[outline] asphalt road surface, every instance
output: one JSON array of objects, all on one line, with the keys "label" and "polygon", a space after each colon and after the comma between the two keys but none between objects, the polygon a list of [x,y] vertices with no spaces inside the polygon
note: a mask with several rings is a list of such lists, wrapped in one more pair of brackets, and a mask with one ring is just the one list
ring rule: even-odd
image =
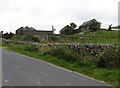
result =
[{"label": "asphalt road surface", "polygon": [[[108,86],[108,85],[102,82],[98,81],[77,73],[66,70],[50,64],[40,60],[37,60],[33,58],[26,56],[13,52],[5,50],[2,50],[2,86]],[[110,87],[111,88],[110,85],[108,88]]]}]

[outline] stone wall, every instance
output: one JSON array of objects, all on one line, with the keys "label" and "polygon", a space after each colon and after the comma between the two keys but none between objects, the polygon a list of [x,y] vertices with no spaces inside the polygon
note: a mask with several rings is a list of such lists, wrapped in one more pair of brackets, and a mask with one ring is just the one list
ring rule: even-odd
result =
[{"label": "stone wall", "polygon": [[69,47],[67,48],[72,49],[78,52],[78,53],[81,52],[82,52],[87,55],[89,54],[90,55],[96,56],[101,53],[102,53],[108,49],[112,47],[118,48],[119,46],[118,45],[106,44],[81,44],[67,43],[56,43],[52,44],[51,43],[47,44],[44,44],[44,47],[66,47],[64,48]]},{"label": "stone wall", "polygon": [[7,40],[3,39],[3,43],[9,43],[24,44],[39,45],[40,47],[49,48],[54,48],[52,47],[56,48],[59,47],[63,47],[75,50],[76,51],[79,53],[80,52],[82,52],[87,55],[89,54],[90,55],[96,56],[101,53],[110,48],[113,47],[117,48],[120,47],[119,45],[111,44],[82,44],[68,43],[51,43],[43,44],[31,42],[19,41]]}]

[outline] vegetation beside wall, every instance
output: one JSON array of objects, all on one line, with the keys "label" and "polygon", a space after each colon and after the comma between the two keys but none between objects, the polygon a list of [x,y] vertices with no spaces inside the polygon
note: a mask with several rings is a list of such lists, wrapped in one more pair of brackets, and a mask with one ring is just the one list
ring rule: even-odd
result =
[{"label": "vegetation beside wall", "polygon": [[120,60],[119,55],[120,57],[120,52],[119,48],[111,47],[108,49],[100,55],[99,56],[97,64],[97,67],[101,67],[110,69],[113,68],[118,68],[116,69],[120,68]]},{"label": "vegetation beside wall", "polygon": [[53,48],[45,52],[43,55],[50,55],[55,56],[59,59],[62,59],[68,62],[72,62],[76,63],[75,62],[82,65],[88,65],[86,66],[93,65],[94,65],[98,67],[99,68],[115,69],[118,69],[120,66],[120,58],[117,56],[120,55],[120,51],[119,53],[118,49],[114,48],[110,48],[107,50],[102,53],[104,54],[100,54],[96,56],[93,56],[89,54],[88,55],[84,54],[86,53],[80,52],[79,53],[73,50],[68,49],[70,48],[59,47],[57,48]]}]

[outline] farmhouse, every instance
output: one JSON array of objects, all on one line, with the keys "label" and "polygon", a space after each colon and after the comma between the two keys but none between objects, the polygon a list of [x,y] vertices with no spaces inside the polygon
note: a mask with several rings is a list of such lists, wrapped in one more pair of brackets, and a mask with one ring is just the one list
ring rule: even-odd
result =
[{"label": "farmhouse", "polygon": [[90,20],[86,22],[84,22],[81,26],[80,25],[78,29],[74,30],[74,33],[78,33],[82,32],[91,31],[91,32],[96,31],[100,29],[101,23],[96,21],[96,19],[91,19],[93,20]]},{"label": "farmhouse", "polygon": [[[32,27],[25,26],[27,27],[22,27],[16,30],[16,35],[20,35],[29,36],[37,36],[41,38],[44,38],[49,35],[53,34],[53,30],[51,31],[41,30],[37,30]],[[52,28],[53,28],[53,27],[52,26]]]}]

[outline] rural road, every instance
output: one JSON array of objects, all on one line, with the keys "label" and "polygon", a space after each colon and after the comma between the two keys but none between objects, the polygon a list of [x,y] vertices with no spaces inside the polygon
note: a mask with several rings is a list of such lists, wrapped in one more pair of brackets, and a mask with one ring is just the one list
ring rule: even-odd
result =
[{"label": "rural road", "polygon": [[2,50],[2,86],[108,86],[104,88],[112,88],[106,84],[102,82],[97,81],[84,76],[80,74],[74,73],[76,72],[71,72],[69,71],[58,67],[50,64],[43,61],[40,61],[27,56],[22,55],[17,53],[5,50]]}]

